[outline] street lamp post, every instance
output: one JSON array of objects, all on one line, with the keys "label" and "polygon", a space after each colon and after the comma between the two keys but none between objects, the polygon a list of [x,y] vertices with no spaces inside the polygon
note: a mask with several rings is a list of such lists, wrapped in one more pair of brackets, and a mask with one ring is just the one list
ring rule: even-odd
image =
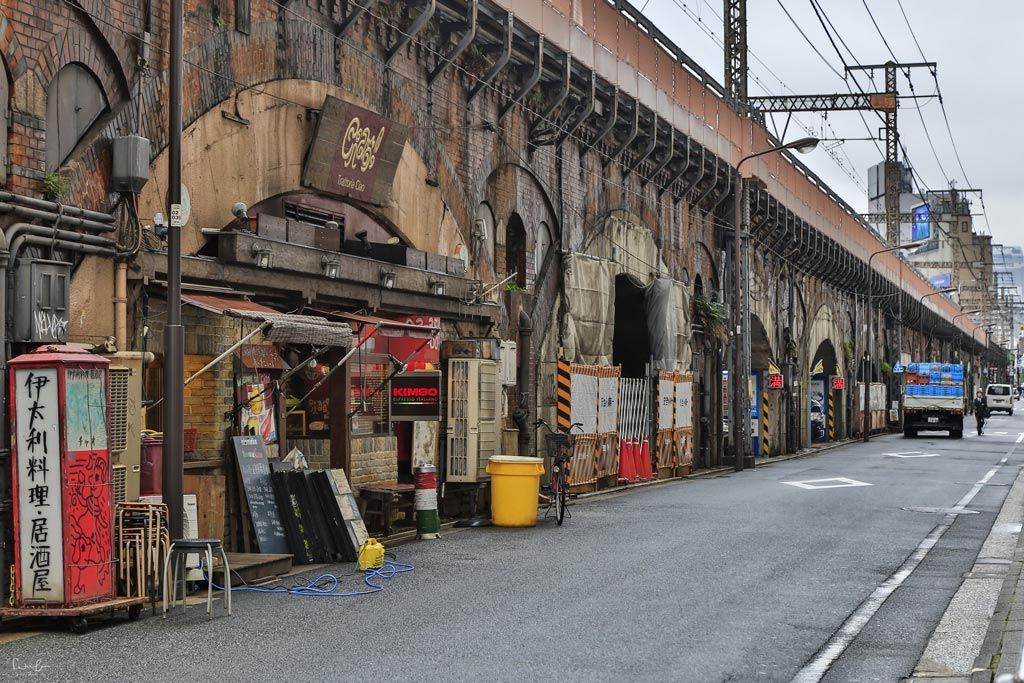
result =
[{"label": "street lamp post", "polygon": [[819,140],[813,137],[804,137],[786,144],[744,156],[737,164],[736,169],[734,228],[734,284],[733,329],[734,333],[733,354],[733,417],[732,422],[734,453],[734,470],[743,471],[746,457],[750,456],[749,467],[755,466],[751,449],[747,447],[750,408],[747,404],[748,394],[747,384],[750,376],[749,315],[749,302],[748,291],[744,286],[745,271],[742,266],[747,260],[746,256],[748,247],[746,232],[749,209],[741,167],[749,160],[771,153],[791,149],[801,153],[808,153],[817,147]]},{"label": "street lamp post", "polygon": [[870,364],[870,356],[873,344],[873,326],[874,318],[872,309],[873,301],[873,277],[872,262],[875,257],[884,253],[915,248],[924,244],[924,241],[916,241],[879,250],[869,255],[867,273],[867,305],[866,316],[868,327],[868,335],[866,353],[866,358],[868,362],[867,371],[863,380],[864,388],[864,403],[862,409],[862,437],[864,442],[869,442],[869,402]]},{"label": "street lamp post", "polygon": [[[972,309],[967,311],[963,311],[953,317],[952,324],[955,328],[957,320],[962,317],[975,314],[981,312],[981,309]],[[960,362],[962,362],[962,335],[957,333],[957,357]]]},{"label": "street lamp post", "polygon": [[925,299],[934,296],[959,291],[954,287],[949,287],[940,290],[922,295],[919,299],[919,304],[922,309],[920,314],[919,327],[919,336],[924,337],[923,327],[925,312],[923,309]]}]

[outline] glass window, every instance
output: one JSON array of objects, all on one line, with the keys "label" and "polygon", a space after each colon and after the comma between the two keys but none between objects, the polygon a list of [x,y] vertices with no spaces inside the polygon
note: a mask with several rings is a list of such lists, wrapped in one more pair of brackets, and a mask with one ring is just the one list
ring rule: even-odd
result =
[{"label": "glass window", "polygon": [[988,385],[987,391],[989,395],[1000,396],[1006,396],[1010,395],[1010,389],[1008,385]]},{"label": "glass window", "polygon": [[391,433],[388,418],[387,387],[381,385],[393,369],[386,355],[378,354],[364,354],[361,359],[357,356],[353,361],[349,369],[351,386],[350,395],[351,432],[353,436],[383,435]]}]

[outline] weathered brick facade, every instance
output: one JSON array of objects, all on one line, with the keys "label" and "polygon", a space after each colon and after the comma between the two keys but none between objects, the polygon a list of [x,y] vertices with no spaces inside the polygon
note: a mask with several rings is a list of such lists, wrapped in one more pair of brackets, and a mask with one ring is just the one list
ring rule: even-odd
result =
[{"label": "weathered brick facade", "polygon": [[[715,298],[729,291],[723,259],[730,242],[722,228],[732,223],[731,150],[697,149],[702,169],[682,193],[650,180],[654,158],[640,159],[640,138],[617,159],[607,157],[625,137],[622,127],[595,144],[531,144],[535,123],[523,106],[513,106],[501,120],[498,115],[521,81],[517,70],[504,69],[472,99],[467,98],[494,55],[471,59],[468,53],[430,84],[426,79],[455,40],[444,31],[440,13],[386,62],[419,6],[395,0],[378,1],[337,40],[334,34],[354,3],[252,1],[250,16],[235,17],[236,3],[223,0],[186,0],[184,109],[186,165],[183,181],[192,195],[194,217],[183,239],[192,253],[205,241],[199,229],[224,226],[234,201],[258,202],[283,192],[302,191],[299,166],[325,94],[342,97],[408,126],[411,132],[400,175],[404,184],[388,206],[367,208],[418,249],[468,251],[471,277],[494,284],[510,273],[506,232],[514,216],[526,227],[527,292],[512,292],[493,335],[516,339],[518,306],[533,320],[530,413],[551,406],[553,365],[565,340],[564,255],[598,244],[607,218],[617,211],[632,216],[657,244],[655,270]],[[152,140],[151,181],[139,199],[143,223],[162,207],[166,189],[167,3],[153,3],[153,16],[145,17],[143,0],[7,1],[0,9],[0,48],[10,79],[11,104],[8,190],[41,195],[46,168],[46,89],[62,66],[78,62],[97,78],[109,106],[63,166],[70,204],[111,210],[119,198],[109,192],[111,138],[135,132]],[[827,273],[791,271],[783,254],[755,245],[754,271],[764,283],[786,282],[790,290],[767,286],[753,313],[764,325],[770,355],[792,363],[803,383],[825,337],[836,353],[836,373],[851,374],[843,340],[864,334],[855,294],[827,283]],[[237,339],[239,330],[226,323],[189,319],[190,368]],[[223,405],[202,404],[186,425],[203,423],[200,451],[211,454],[223,448]],[[873,357],[896,357],[896,322],[891,314],[880,316]],[[697,371],[707,375],[707,390],[716,402],[721,348],[707,346]],[[493,234],[481,245],[473,241],[474,219],[485,203],[494,216]],[[138,283],[129,295],[134,347],[141,347],[141,298]],[[71,328],[83,339],[103,338],[107,312],[98,311],[88,320],[96,329]],[[701,99],[707,129],[715,129],[727,105]],[[213,385],[190,386],[190,398],[201,399],[230,378],[213,372]],[[925,343],[911,326],[904,330],[902,351],[923,349]],[[82,267],[75,286],[102,291],[109,283],[86,279]],[[161,334],[154,317],[147,348],[157,348]],[[550,93],[533,93],[524,101],[537,110]],[[531,0],[521,10],[531,14],[552,4]],[[792,422],[806,433],[806,408]],[[596,36],[596,28],[578,17],[579,29]],[[572,119],[573,108],[560,109],[561,124]],[[786,317],[786,324],[767,324],[767,317]],[[779,225],[797,220],[782,210]]]}]

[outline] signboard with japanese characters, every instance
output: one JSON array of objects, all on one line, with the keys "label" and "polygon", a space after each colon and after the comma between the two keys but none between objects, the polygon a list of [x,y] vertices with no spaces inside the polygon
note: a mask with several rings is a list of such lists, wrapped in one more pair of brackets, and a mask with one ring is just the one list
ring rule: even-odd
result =
[{"label": "signboard with japanese characters", "polygon": [[673,427],[675,404],[675,399],[674,395],[675,385],[672,372],[662,371],[658,381],[658,385],[657,430],[663,430],[672,429]]},{"label": "signboard with japanese characters", "polygon": [[692,429],[692,399],[693,390],[692,375],[688,374],[679,374],[676,379],[675,386],[675,427],[678,429]]},{"label": "signboard with japanese characters", "polygon": [[64,601],[64,573],[61,474],[57,367],[16,370],[14,379],[15,395],[17,470],[19,573],[21,578],[22,602],[60,603]]}]

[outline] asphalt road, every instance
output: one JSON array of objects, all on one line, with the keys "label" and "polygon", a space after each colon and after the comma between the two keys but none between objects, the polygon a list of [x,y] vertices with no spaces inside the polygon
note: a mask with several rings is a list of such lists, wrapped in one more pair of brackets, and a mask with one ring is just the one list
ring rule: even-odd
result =
[{"label": "asphalt road", "polygon": [[[353,598],[308,598],[236,593],[233,616],[207,621],[202,607],[169,617],[95,627],[80,637],[57,629],[0,646],[0,666],[42,664],[44,680],[281,680],[300,681],[380,678],[402,680],[594,680],[761,681],[769,680],[894,681],[911,673],[931,633],[987,535],[1024,458],[1024,417],[995,417],[984,436],[955,441],[938,434],[909,441],[893,435],[728,476],[661,485],[583,501],[560,529],[549,520],[530,530],[476,529],[447,533],[441,540],[398,547],[398,559],[415,565],[415,572],[395,577],[380,594]],[[336,568],[355,590],[361,583],[349,566]],[[906,508],[952,508],[960,503],[961,515]],[[16,677],[12,669],[0,670],[0,678]]]}]

